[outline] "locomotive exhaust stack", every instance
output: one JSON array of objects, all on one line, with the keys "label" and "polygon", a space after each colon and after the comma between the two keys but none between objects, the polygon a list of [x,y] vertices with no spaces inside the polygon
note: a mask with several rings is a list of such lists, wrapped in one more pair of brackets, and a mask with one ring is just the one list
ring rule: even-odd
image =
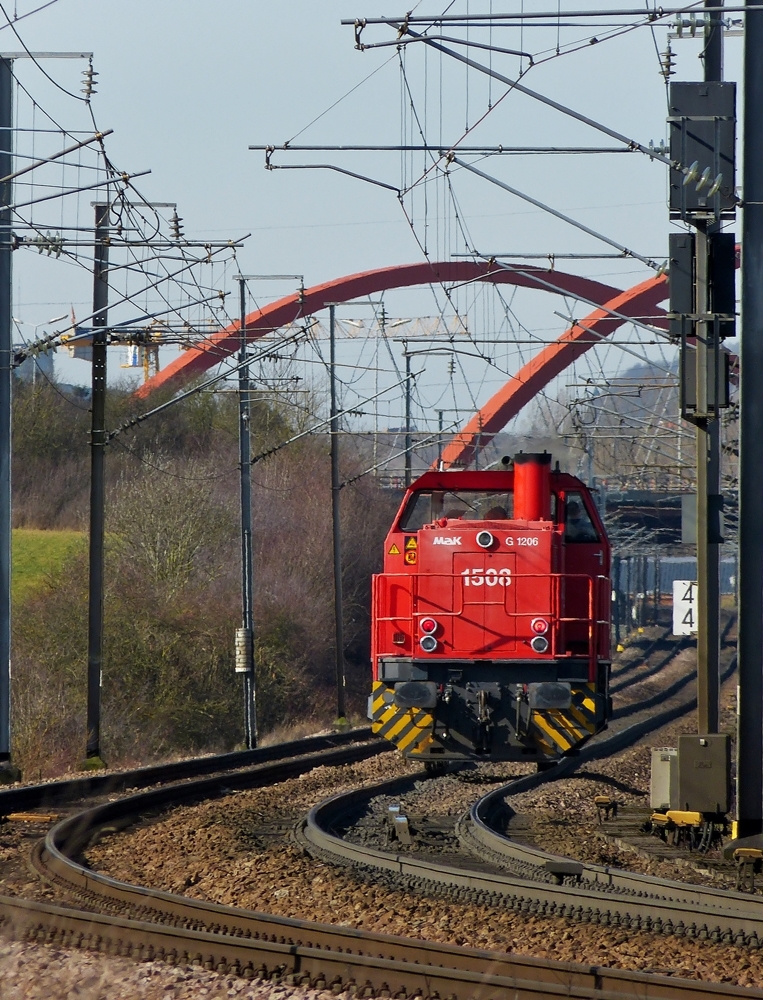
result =
[{"label": "locomotive exhaust stack", "polygon": [[591,494],[580,480],[552,469],[550,454],[518,454],[507,471],[426,473],[409,488],[385,544],[384,571],[373,580],[372,652],[374,680],[369,712],[374,730],[394,742],[407,756],[434,763],[449,759],[490,758],[507,760],[558,759],[603,727],[609,714],[609,546]]},{"label": "locomotive exhaust stack", "polygon": [[550,519],[550,507],[551,499],[550,477],[551,455],[546,453],[542,454],[528,454],[520,453],[514,457],[514,515],[516,519],[530,521],[545,521]]}]

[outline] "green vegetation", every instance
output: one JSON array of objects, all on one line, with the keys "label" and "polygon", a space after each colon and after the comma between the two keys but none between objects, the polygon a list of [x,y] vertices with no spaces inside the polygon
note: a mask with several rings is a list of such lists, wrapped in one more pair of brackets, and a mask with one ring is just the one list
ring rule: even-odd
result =
[{"label": "green vegetation", "polygon": [[[232,749],[243,737],[243,684],[234,671],[234,633],[241,621],[237,422],[235,394],[201,394],[114,438],[107,451],[107,504],[104,615],[105,632],[102,698],[102,754],[113,767],[172,755]],[[76,543],[88,515],[87,403],[46,386],[16,385],[14,423],[14,527],[33,530],[18,532],[16,567],[25,573],[13,622],[13,758],[29,776],[52,775],[77,765],[83,759],[85,740],[87,641],[87,547]],[[335,719],[331,502],[328,440],[309,437],[253,466],[252,487],[258,725],[261,736],[298,724],[328,725]],[[368,476],[342,491],[344,623],[348,710],[362,718],[370,681],[370,582],[381,563],[382,543],[397,500]],[[304,418],[301,413],[257,403],[251,415],[254,453],[287,439]],[[117,389],[108,394],[108,426],[119,427],[138,407],[127,393]],[[350,453],[345,443],[343,479],[368,468],[370,456]]]},{"label": "green vegetation", "polygon": [[12,568],[12,593],[14,604],[22,602],[45,584],[54,574],[58,572],[78,544],[83,542],[85,537],[82,532],[70,530],[15,529],[13,533]]}]

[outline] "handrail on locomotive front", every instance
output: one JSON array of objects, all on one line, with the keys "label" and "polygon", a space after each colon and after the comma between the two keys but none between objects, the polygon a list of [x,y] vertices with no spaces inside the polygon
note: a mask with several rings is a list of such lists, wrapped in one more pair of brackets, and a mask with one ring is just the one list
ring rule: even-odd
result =
[{"label": "handrail on locomotive front", "polygon": [[[492,606],[502,603],[504,612],[509,619],[541,617],[548,619],[551,640],[549,656],[565,655],[557,650],[557,631],[554,626],[565,624],[585,624],[588,631],[589,680],[595,680],[598,657],[596,629],[600,626],[609,626],[611,620],[598,618],[597,611],[601,589],[605,586],[608,593],[610,586],[609,577],[602,575],[594,576],[578,573],[509,573],[491,576],[492,583],[488,583],[487,572],[478,577],[455,573],[430,573],[418,575],[406,573],[382,573],[374,576],[373,581],[374,592],[382,580],[396,579],[405,582],[405,589],[410,594],[411,610],[410,615],[379,615],[375,617],[377,648],[379,644],[378,626],[383,622],[410,623],[416,618],[427,615],[455,618],[464,615],[466,586],[487,586],[500,586],[504,600],[473,602],[477,604]],[[555,583],[551,591],[551,610],[513,611],[506,606],[509,596],[514,593],[512,581],[532,578],[550,580]],[[460,580],[461,608],[452,610],[439,607],[430,595],[423,597],[418,593],[421,582],[430,582],[438,579]],[[586,582],[588,593],[588,618],[564,616],[560,613],[562,583],[578,579]],[[424,599],[428,605],[426,611],[417,610],[417,603]],[[438,662],[433,656],[432,662]],[[481,583],[475,584],[477,578]]]}]

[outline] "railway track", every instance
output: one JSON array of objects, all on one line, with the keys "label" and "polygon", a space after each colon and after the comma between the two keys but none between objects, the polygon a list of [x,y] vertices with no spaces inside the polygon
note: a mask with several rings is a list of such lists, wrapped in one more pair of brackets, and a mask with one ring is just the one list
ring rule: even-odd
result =
[{"label": "railway track", "polygon": [[[680,652],[692,647],[692,641],[689,637],[672,638],[672,626],[666,626],[661,629],[661,634],[651,641],[642,654],[640,660],[633,661],[619,670],[613,670],[609,689],[610,695],[618,694],[630,687],[637,685],[658,673]],[[720,636],[721,648],[727,643],[729,634],[736,623],[736,614],[730,614],[725,623]],[[654,664],[649,664],[652,654],[666,646],[663,654]],[[681,686],[696,677],[696,671],[688,675]],[[648,664],[645,670],[639,670],[640,664]]]},{"label": "railway track", "polygon": [[132,789],[231,771],[251,765],[277,761],[373,738],[370,726],[347,732],[320,735],[249,750],[189,759],[105,774],[92,774],[86,776],[0,790],[0,818],[29,809],[48,808],[96,796],[106,796]]},{"label": "railway track", "polygon": [[[348,738],[346,746],[332,748],[142,792],[74,814],[56,825],[35,851],[33,863],[42,877],[72,895],[78,909],[13,898],[0,898],[0,922],[5,933],[22,939],[180,965],[198,965],[208,969],[271,982],[325,988],[355,996],[481,998],[597,997],[603,1000],[634,997],[716,997],[726,995],[722,987],[602,968],[553,962],[402,938],[241,910],[120,882],[84,867],[78,856],[94,837],[111,832],[161,808],[293,777],[312,768],[352,762],[389,749],[386,741],[354,742]],[[747,991],[746,996],[763,996],[763,992]]]},{"label": "railway track", "polygon": [[[763,899],[576,862],[516,843],[502,832],[506,797],[571,774],[582,763],[612,754],[695,707],[693,699],[584,748],[577,757],[565,760],[555,770],[521,777],[484,795],[457,824],[456,832],[461,848],[460,856],[437,860],[421,849],[383,850],[347,839],[344,834],[375,796],[399,796],[412,788],[421,775],[379,783],[372,787],[339,795],[318,804],[303,823],[300,834],[311,850],[326,860],[338,861],[362,871],[380,870],[399,887],[491,906],[539,917],[561,916],[591,924],[747,947],[754,950],[763,947]],[[724,680],[732,674],[734,661],[724,671]],[[740,989],[738,995],[751,995]]]},{"label": "railway track", "polygon": [[[370,740],[366,730],[320,744],[308,740],[268,750],[271,760],[235,761],[252,765],[220,773],[220,758],[193,763],[205,776],[171,775],[186,779],[100,804],[70,816],[55,826],[33,855],[39,875],[72,897],[77,908],[6,897],[0,899],[0,925],[5,933],[24,939],[203,968],[271,982],[324,988],[354,996],[471,998],[598,997],[607,1000],[636,997],[713,997],[735,995],[763,998],[763,990],[744,989],[595,966],[585,966],[464,948],[247,911],[121,882],[86,868],[80,855],[93,840],[174,805],[197,801],[237,789],[268,785],[321,766],[349,763],[389,749],[387,742]],[[540,880],[521,878],[524,894],[506,893],[506,880],[513,877],[504,870],[502,890],[491,884],[490,900],[510,899],[513,907],[530,912],[534,904],[525,887],[547,894],[547,912],[552,913],[551,895],[556,899],[556,913],[562,913],[558,892],[582,891],[580,885],[553,886]],[[614,751],[632,742],[639,723],[544,774],[527,776],[522,787],[571,772],[579,761]],[[154,768],[122,777],[82,779],[93,791],[149,785],[160,779]],[[487,836],[504,865],[524,864],[541,871],[546,860],[536,857],[510,858],[490,822],[480,819],[485,829],[475,827],[464,836]],[[50,804],[51,786],[35,789],[15,789],[0,798],[0,814],[7,814],[13,795],[26,794],[25,806]],[[405,879],[418,878],[433,889],[439,886],[429,869],[425,874],[403,873]],[[477,900],[487,891],[467,882],[461,888]],[[52,795],[82,795],[80,787],[54,790]],[[624,890],[605,894],[609,910],[613,899],[627,898]],[[333,798],[313,811],[332,810],[338,804]],[[658,720],[661,725],[680,714],[675,708]],[[515,783],[500,791],[520,790]],[[486,796],[481,803],[500,799]]]}]

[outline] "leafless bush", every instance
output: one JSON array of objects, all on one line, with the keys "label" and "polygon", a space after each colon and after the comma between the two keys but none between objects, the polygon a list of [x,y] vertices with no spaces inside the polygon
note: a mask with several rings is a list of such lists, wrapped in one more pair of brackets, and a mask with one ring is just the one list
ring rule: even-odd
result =
[{"label": "leafless bush", "polygon": [[[235,410],[226,395],[219,405],[205,398],[186,416],[176,413],[166,425],[176,435],[136,437],[108,457],[110,480],[107,529],[102,747],[107,761],[114,763],[234,747],[244,732],[241,681],[233,671],[233,633],[241,621],[240,558]],[[253,466],[256,649],[259,730],[264,734],[278,727],[330,721],[334,716],[334,633],[330,475],[327,440],[313,437]],[[83,543],[56,575],[28,601],[14,622],[14,753],[30,773],[52,773],[82,758],[84,747],[87,646],[87,554]],[[381,567],[382,541],[397,502],[368,478],[342,492],[342,530],[344,549],[345,640],[350,707],[362,714],[370,679],[369,645],[370,575]],[[30,447],[27,481],[21,471],[17,482],[20,523],[38,526],[82,524],[86,513],[87,445],[80,440],[54,461],[37,432],[38,406],[60,419],[57,400],[30,400],[27,415],[33,428],[18,437]],[[252,427],[260,444],[289,435],[283,415],[261,411]],[[344,475],[349,476],[368,464],[362,455],[346,455]],[[117,394],[112,422],[133,403]]]}]

